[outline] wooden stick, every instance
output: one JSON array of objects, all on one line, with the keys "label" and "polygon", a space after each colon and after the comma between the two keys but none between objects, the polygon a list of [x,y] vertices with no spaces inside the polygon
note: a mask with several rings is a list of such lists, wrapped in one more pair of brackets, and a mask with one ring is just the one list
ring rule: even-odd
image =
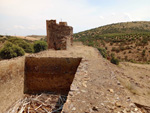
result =
[{"label": "wooden stick", "polygon": [[39,109],[42,105],[42,104],[36,108],[35,109],[36,112],[38,108]]}]

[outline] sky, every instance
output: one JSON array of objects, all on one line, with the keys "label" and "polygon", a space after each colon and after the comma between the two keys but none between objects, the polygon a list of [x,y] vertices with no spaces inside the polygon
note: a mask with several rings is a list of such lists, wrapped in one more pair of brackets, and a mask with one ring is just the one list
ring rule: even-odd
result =
[{"label": "sky", "polygon": [[114,23],[132,21],[150,21],[150,0],[0,0],[0,34],[3,35],[16,35],[20,36],[33,35],[46,35],[46,20],[55,19],[56,19],[57,23],[59,23],[59,21],[64,21],[68,23],[68,25],[73,27],[74,29],[74,33],[75,33],[101,26]]}]

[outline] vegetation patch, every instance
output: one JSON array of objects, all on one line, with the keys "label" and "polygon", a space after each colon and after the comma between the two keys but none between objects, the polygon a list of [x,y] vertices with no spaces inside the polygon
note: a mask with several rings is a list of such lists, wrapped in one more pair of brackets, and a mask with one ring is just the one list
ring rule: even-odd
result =
[{"label": "vegetation patch", "polygon": [[36,53],[47,49],[48,46],[46,42],[44,41],[35,41],[34,46],[34,52]]},{"label": "vegetation patch", "polygon": [[107,58],[107,53],[106,49],[102,48],[98,48],[99,51],[104,58]]},{"label": "vegetation patch", "polygon": [[108,58],[112,53],[115,53],[116,58],[117,58],[121,61],[134,61],[138,63],[146,63],[150,61],[150,58],[149,51],[145,51],[150,49],[150,22],[128,22],[126,23],[121,23],[108,25],[85,31],[74,34],[74,40],[76,41],[80,41],[85,45],[86,45],[98,48],[105,48],[107,52],[102,51],[104,50],[99,49],[99,50],[103,56],[104,57],[106,57],[106,53]]},{"label": "vegetation patch", "polygon": [[23,48],[26,53],[33,53],[33,45],[30,43],[22,39],[17,38],[13,37],[12,38],[8,38],[10,39],[6,40],[14,44],[19,46],[19,47]]},{"label": "vegetation patch", "polygon": [[25,52],[22,48],[18,46],[13,44],[14,43],[9,42],[8,41],[0,51],[0,57],[3,59],[8,59],[13,58],[18,56],[22,56],[26,53]]},{"label": "vegetation patch", "polygon": [[116,57],[112,57],[111,62],[112,63],[118,65],[119,65],[119,59],[115,58]]}]

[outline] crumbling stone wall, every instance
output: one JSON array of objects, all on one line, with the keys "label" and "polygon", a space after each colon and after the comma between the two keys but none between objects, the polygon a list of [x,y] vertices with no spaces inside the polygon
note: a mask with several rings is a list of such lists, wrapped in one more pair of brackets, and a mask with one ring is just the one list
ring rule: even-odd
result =
[{"label": "crumbling stone wall", "polygon": [[79,65],[81,60],[81,58],[62,58],[44,57],[37,58],[35,57],[26,57],[25,62],[25,70],[24,89],[24,93],[34,93],[49,92],[53,92],[58,93],[67,94],[70,89],[70,85],[71,85],[74,78],[74,76]]},{"label": "crumbling stone wall", "polygon": [[67,26],[67,22],[59,22],[59,24],[56,23],[56,20],[48,20],[46,21],[47,29],[47,35],[48,49],[63,50],[68,49],[66,48],[72,45],[73,37],[72,39],[73,32],[73,28],[71,26]]}]

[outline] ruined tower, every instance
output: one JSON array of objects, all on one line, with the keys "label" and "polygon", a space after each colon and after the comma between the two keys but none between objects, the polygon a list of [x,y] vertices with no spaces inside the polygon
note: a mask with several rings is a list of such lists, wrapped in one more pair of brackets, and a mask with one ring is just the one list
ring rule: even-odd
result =
[{"label": "ruined tower", "polygon": [[56,23],[56,20],[48,20],[46,21],[47,31],[47,37],[48,49],[63,50],[67,49],[68,47],[72,45],[72,44],[73,36],[72,38],[73,32],[73,28],[71,26],[67,26],[67,22],[59,22],[59,24]]}]

